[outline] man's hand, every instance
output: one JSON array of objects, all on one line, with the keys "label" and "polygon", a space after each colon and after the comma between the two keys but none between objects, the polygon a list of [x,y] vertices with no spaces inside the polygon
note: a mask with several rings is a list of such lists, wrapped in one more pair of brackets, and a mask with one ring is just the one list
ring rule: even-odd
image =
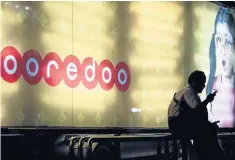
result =
[{"label": "man's hand", "polygon": [[207,100],[210,102],[212,102],[213,101],[215,96],[216,96],[217,91],[213,92],[215,93],[211,93],[207,96]]}]

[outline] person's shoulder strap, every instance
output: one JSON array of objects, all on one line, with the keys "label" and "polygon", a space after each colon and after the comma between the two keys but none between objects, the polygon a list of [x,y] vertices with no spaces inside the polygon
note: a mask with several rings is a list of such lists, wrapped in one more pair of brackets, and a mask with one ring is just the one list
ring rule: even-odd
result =
[{"label": "person's shoulder strap", "polygon": [[175,93],[173,97],[173,100],[177,105],[179,102],[175,97],[177,93]]}]

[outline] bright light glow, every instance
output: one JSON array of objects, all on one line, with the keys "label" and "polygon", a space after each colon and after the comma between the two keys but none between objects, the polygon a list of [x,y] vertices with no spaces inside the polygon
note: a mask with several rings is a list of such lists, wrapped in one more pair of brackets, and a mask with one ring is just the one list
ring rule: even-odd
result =
[{"label": "bright light glow", "polygon": [[137,113],[135,112],[141,112],[143,110],[139,108],[131,108],[131,112]]}]

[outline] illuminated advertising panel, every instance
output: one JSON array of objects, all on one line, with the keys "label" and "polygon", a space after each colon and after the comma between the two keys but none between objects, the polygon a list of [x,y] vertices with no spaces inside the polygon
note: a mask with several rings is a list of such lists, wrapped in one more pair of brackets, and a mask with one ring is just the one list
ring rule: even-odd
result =
[{"label": "illuminated advertising panel", "polygon": [[54,126],[103,127],[107,126],[118,127],[167,127],[167,109],[174,93],[185,85],[190,72],[196,69],[203,70],[207,76],[207,86],[200,98],[205,99],[207,94],[216,89],[218,93],[214,102],[207,106],[211,120],[220,120],[220,127],[234,127],[234,60],[233,56],[234,50],[234,20],[233,11],[208,2],[1,2],[1,125],[24,126],[28,125],[32,126],[43,125]]}]

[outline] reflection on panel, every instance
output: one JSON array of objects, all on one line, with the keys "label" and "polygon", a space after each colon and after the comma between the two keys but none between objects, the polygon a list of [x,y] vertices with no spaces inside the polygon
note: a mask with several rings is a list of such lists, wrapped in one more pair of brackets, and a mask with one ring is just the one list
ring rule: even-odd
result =
[{"label": "reflection on panel", "polygon": [[[161,123],[166,120],[166,113],[168,104],[171,99],[172,95],[179,86],[182,78],[173,71],[177,68],[177,61],[181,55],[180,48],[180,43],[183,32],[182,26],[184,22],[178,18],[184,14],[183,5],[176,2],[172,3],[160,2],[158,3],[154,2],[142,3],[136,2],[132,4],[131,9],[135,14],[136,23],[132,32],[133,36],[136,40],[135,49],[129,64],[134,68],[137,73],[137,78],[138,80],[132,89],[132,97],[135,103],[141,109],[140,117],[142,117],[144,126],[154,126]],[[165,119],[158,118],[161,114]],[[147,111],[151,108],[152,112]],[[159,14],[155,14],[157,10]]]}]

